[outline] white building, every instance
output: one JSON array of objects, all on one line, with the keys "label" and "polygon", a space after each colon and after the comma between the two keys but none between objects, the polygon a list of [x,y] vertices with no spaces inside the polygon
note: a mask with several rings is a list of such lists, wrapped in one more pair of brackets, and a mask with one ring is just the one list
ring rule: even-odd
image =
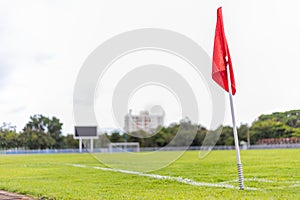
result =
[{"label": "white building", "polygon": [[134,132],[140,130],[142,130],[148,133],[152,133],[155,132],[156,128],[160,126],[163,126],[164,120],[164,113],[151,113],[150,115],[148,111],[141,111],[139,115],[136,115],[132,114],[132,110],[129,110],[129,112],[126,116],[125,114],[125,125],[124,130],[127,132]]}]

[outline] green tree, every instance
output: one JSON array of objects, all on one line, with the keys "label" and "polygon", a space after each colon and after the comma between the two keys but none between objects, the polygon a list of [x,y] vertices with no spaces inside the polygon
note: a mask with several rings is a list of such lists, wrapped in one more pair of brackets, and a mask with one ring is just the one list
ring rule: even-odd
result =
[{"label": "green tree", "polygon": [[198,127],[197,133],[191,145],[192,146],[201,146],[203,142],[205,137],[207,134],[208,130],[204,127],[203,128],[200,124]]},{"label": "green tree", "polygon": [[29,149],[47,149],[54,145],[55,144],[55,140],[50,136],[40,131],[26,130],[20,134],[20,140],[22,143],[24,148]]},{"label": "green tree", "polygon": [[123,142],[123,138],[120,134],[119,132],[114,132],[109,136],[111,137],[109,137],[111,142]]},{"label": "green tree", "polygon": [[71,134],[68,135],[64,137],[63,136],[62,144],[62,148],[67,149],[78,148],[79,142],[78,140],[75,140],[73,135]]},{"label": "green tree", "polygon": [[233,131],[232,127],[228,126],[224,126],[219,128],[222,128],[222,131],[218,140],[216,144],[217,145],[230,145],[228,146],[234,145],[234,142]]},{"label": "green tree", "polygon": [[292,111],[280,112],[275,112],[271,114],[264,114],[259,116],[258,121],[265,121],[270,120],[274,121],[281,122],[291,127],[296,128],[300,128],[300,110],[290,110]]},{"label": "green tree", "polygon": [[9,123],[3,122],[2,126],[0,126],[0,149],[7,149],[16,148],[19,146],[20,142],[18,136],[18,135],[16,132],[16,126],[12,126],[11,123]]},{"label": "green tree", "polygon": [[259,116],[257,120],[253,122],[251,127],[250,128],[251,142],[252,144],[256,143],[259,139],[276,138],[300,137],[300,110],[290,110],[292,111],[281,112],[277,112],[270,114],[264,114]]},{"label": "green tree", "polygon": [[7,149],[8,147],[7,140],[6,142],[6,137],[4,132],[0,132],[0,149]]},{"label": "green tree", "polygon": [[21,144],[19,137],[19,136],[20,135],[15,132],[11,132],[13,131],[6,133],[6,139],[8,148],[18,148]]},{"label": "green tree", "polygon": [[243,141],[247,142],[248,140],[248,134],[250,134],[249,132],[250,126],[249,128],[248,124],[241,124],[237,129],[239,141]]},{"label": "green tree", "polygon": [[251,127],[250,129],[251,141],[252,144],[256,143],[259,139],[272,138],[281,138],[292,137],[294,132],[297,131],[293,129],[295,128],[290,127],[283,123],[279,121],[275,121],[270,119],[266,120],[262,120],[264,121],[259,120],[254,122]]},{"label": "green tree", "polygon": [[26,147],[31,148],[29,149],[37,148],[41,149],[48,148],[62,148],[63,142],[63,137],[61,132],[62,126],[63,124],[55,117],[49,118],[42,115],[33,115],[23,129],[22,140],[26,145]]}]

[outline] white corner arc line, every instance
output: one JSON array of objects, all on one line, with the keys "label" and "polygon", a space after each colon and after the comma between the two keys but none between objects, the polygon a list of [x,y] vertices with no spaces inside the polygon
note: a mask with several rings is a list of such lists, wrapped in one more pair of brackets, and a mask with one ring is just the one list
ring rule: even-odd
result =
[{"label": "white corner arc line", "polygon": [[[155,174],[149,174],[141,172],[125,170],[109,168],[105,168],[96,166],[90,166],[79,164],[68,164],[74,167],[86,168],[90,168],[105,171],[118,172],[120,173],[136,175],[145,177],[149,177],[155,179],[159,179],[173,181],[189,185],[203,187],[217,187],[222,188],[237,189],[240,187],[236,187],[233,185],[222,183],[214,183],[202,182],[198,182],[188,178],[177,177],[167,176]],[[246,190],[260,190],[257,188],[249,187],[245,187]]]}]

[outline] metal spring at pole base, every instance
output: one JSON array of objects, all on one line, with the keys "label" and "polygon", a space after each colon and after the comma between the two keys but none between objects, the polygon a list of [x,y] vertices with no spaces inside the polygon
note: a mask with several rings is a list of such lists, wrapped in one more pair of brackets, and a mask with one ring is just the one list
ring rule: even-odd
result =
[{"label": "metal spring at pole base", "polygon": [[244,190],[244,178],[243,173],[242,164],[238,164],[238,172],[239,182],[239,186],[240,190]]}]

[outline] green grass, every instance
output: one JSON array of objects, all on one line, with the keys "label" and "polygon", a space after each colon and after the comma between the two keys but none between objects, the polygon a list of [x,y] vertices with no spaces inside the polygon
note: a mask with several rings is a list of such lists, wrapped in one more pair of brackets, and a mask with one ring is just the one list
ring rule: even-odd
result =
[{"label": "green grass", "polygon": [[[93,166],[106,167],[89,154],[63,154],[41,155],[0,155],[0,189],[26,194],[36,197],[43,197],[46,199],[300,199],[300,149],[287,149],[285,150],[256,150],[242,151],[241,154],[244,169],[245,183],[247,187],[257,188],[260,190],[247,190],[241,191],[237,189],[232,189],[216,187],[202,187],[189,185],[170,180],[154,179],[150,177],[145,177],[117,172],[99,170],[89,167],[85,168],[75,167],[69,164],[81,164],[87,166]],[[213,151],[206,158],[199,160],[197,151],[191,151],[185,153],[179,160],[164,168],[150,173],[178,177],[188,178],[200,182],[218,183],[225,182],[238,187],[237,178],[237,174],[235,156],[235,151]],[[121,154],[116,154],[113,156],[124,156]]]}]

